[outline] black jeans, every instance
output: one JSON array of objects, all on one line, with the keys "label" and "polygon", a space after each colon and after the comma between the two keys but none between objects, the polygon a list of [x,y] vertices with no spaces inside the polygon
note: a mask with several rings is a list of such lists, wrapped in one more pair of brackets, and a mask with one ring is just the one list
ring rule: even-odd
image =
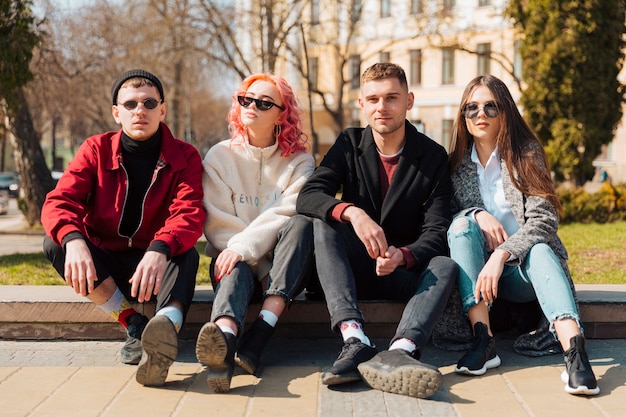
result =
[{"label": "black jeans", "polygon": [[401,338],[407,338],[413,341],[419,350],[425,345],[446,304],[457,278],[457,264],[448,257],[440,256],[432,258],[425,268],[418,270],[409,270],[397,269],[390,275],[380,277],[375,274],[375,260],[369,257],[364,246],[350,225],[337,222],[328,223],[319,219],[314,219],[315,256],[318,274],[326,299],[331,319],[331,327],[336,330],[341,321],[352,319],[365,321],[356,301],[360,299],[383,299],[407,302],[394,337],[391,341]]},{"label": "black jeans", "polygon": [[[183,316],[185,317],[193,299],[196,278],[199,262],[199,255],[194,247],[188,251],[172,258],[168,261],[160,290],[156,297],[156,311],[167,305],[171,298],[178,300],[184,307]],[[94,282],[95,288],[107,278],[111,276],[120,290],[128,300],[137,300],[130,295],[131,286],[129,280],[135,271],[145,252],[144,250],[134,249],[127,251],[112,252],[100,248],[85,239],[92,256],[98,280]],[[65,254],[64,249],[46,236],[43,243],[43,253],[61,277],[65,276],[64,270]]]},{"label": "black jeans", "polygon": [[[289,219],[279,232],[278,241],[274,250],[274,257],[269,276],[267,288],[263,296],[274,295],[282,296],[288,307],[296,295],[303,291],[314,271],[313,262],[313,226],[311,220],[307,216],[295,215]],[[213,263],[211,265],[211,278],[216,293],[211,314],[211,322],[225,316],[232,318],[238,324],[239,332],[243,329],[248,305],[255,294],[260,293],[259,277],[256,277],[251,268],[246,262],[238,262],[232,272],[224,277],[216,284],[214,280]]]}]

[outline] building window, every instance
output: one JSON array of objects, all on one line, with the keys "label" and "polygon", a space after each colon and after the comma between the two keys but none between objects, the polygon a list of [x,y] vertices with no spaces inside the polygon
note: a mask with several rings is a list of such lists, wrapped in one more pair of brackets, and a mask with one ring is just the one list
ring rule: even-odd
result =
[{"label": "building window", "polygon": [[390,17],[391,15],[391,0],[381,0],[380,7],[380,16],[381,18]]},{"label": "building window", "polygon": [[455,5],[455,0],[443,0],[442,6],[445,11],[449,11],[453,9]]},{"label": "building window", "polygon": [[311,90],[317,90],[318,88],[319,62],[317,57],[310,57],[308,64],[308,75],[309,85]]},{"label": "building window", "polygon": [[351,21],[353,23],[355,23],[361,19],[362,10],[363,4],[362,0],[352,0],[352,7],[350,11]]},{"label": "building window", "polygon": [[478,6],[480,7],[487,6],[491,6],[493,4],[492,0],[479,0],[478,2]]},{"label": "building window", "polygon": [[477,45],[477,75],[483,75],[490,74],[491,50],[491,43],[481,43]]},{"label": "building window", "polygon": [[447,150],[449,150],[453,128],[454,121],[451,119],[443,119],[442,122],[442,128],[441,145]]},{"label": "building window", "polygon": [[424,0],[411,0],[410,3],[410,13],[413,14],[420,14],[424,13]]},{"label": "building window", "polygon": [[518,40],[514,42],[514,49],[513,70],[514,76],[519,80],[521,80],[523,75],[522,70],[522,59],[521,50],[522,42]]},{"label": "building window", "polygon": [[412,50],[409,52],[410,58],[409,79],[410,85],[421,85],[422,81],[422,49]]},{"label": "building window", "polygon": [[350,89],[358,89],[360,86],[360,75],[361,60],[359,55],[354,55],[349,57],[350,81]]},{"label": "building window", "polygon": [[311,0],[311,23],[312,25],[316,25],[320,23],[320,0]]},{"label": "building window", "polygon": [[389,52],[381,51],[379,54],[379,62],[390,62],[390,54]]},{"label": "building window", "polygon": [[454,83],[454,49],[450,48],[444,48],[442,51],[442,84],[446,85]]}]

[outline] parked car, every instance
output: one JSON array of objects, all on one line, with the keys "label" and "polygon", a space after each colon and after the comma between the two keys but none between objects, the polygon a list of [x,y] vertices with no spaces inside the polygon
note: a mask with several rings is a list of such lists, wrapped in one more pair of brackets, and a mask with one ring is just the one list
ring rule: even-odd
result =
[{"label": "parked car", "polygon": [[0,189],[0,215],[4,215],[8,213],[9,205],[9,196],[8,191],[4,189]]},{"label": "parked car", "polygon": [[19,182],[19,178],[17,173],[9,172],[0,172],[0,190],[4,189],[8,191],[9,197],[14,198],[19,197],[19,188],[20,190]]}]

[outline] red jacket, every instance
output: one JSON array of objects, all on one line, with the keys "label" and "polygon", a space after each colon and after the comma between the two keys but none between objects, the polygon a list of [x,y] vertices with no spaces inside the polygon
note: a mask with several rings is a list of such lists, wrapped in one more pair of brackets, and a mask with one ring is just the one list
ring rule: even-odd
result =
[{"label": "red jacket", "polygon": [[107,250],[119,251],[131,248],[146,249],[152,241],[159,240],[169,244],[172,257],[182,253],[193,247],[201,235],[206,213],[203,206],[202,169],[201,157],[193,146],[175,138],[165,124],[161,123],[162,136],[161,153],[143,205],[140,225],[133,237],[120,236],[119,229],[127,192],[127,176],[123,166],[121,142],[121,130],[90,137],[82,144],[55,188],[47,196],[43,206],[41,220],[47,234],[59,245],[66,234],[77,231],[81,233],[97,246]]}]

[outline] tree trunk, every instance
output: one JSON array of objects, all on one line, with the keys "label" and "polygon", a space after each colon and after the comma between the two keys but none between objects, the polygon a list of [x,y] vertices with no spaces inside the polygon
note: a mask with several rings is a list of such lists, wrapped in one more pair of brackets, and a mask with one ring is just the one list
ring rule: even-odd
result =
[{"label": "tree trunk", "polygon": [[45,161],[40,142],[40,135],[35,131],[29,107],[23,90],[19,89],[16,93],[16,105],[9,120],[16,168],[20,178],[21,189],[23,193],[23,210],[27,222],[31,227],[40,222],[41,211],[46,195],[53,187],[53,182],[50,171]]}]

